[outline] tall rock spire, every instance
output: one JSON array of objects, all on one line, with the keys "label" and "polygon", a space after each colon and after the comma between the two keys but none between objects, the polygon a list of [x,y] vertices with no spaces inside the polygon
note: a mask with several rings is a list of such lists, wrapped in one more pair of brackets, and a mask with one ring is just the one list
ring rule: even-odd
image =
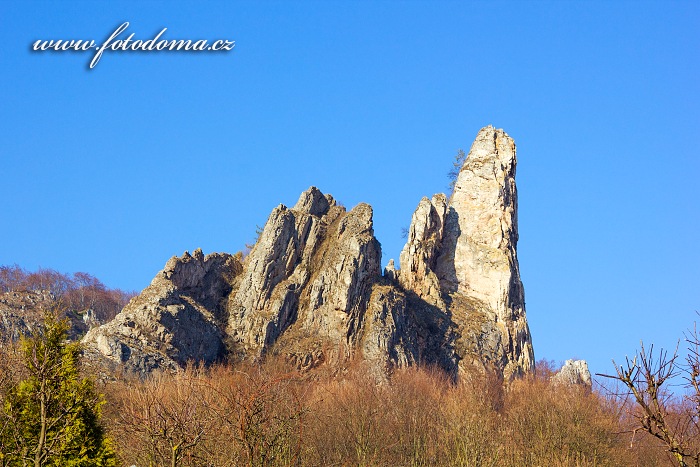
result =
[{"label": "tall rock spire", "polygon": [[439,282],[440,294],[445,303],[445,311],[456,325],[455,353],[462,364],[477,362],[500,370],[507,379],[525,373],[535,366],[530,334],[525,315],[524,295],[517,258],[518,227],[517,222],[517,193],[515,181],[516,153],[514,141],[503,131],[489,126],[480,130],[458,175],[452,195],[448,201],[443,226],[440,203],[422,200],[414,215],[408,242],[402,253],[400,277],[402,285],[427,300],[426,290],[434,291],[435,280]]}]

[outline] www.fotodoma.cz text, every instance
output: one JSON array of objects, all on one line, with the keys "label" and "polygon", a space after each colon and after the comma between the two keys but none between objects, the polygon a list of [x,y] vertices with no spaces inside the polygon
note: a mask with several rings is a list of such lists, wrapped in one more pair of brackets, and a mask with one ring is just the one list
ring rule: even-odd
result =
[{"label": "www.fotodoma.cz text", "polygon": [[94,68],[100,60],[105,51],[142,51],[146,52],[163,51],[221,52],[231,51],[235,46],[235,41],[229,40],[216,40],[211,43],[206,39],[192,40],[177,39],[167,40],[162,37],[168,28],[163,28],[154,38],[146,40],[133,39],[135,33],[119,38],[129,26],[129,22],[123,22],[99,47],[94,40],[38,40],[33,43],[32,50],[37,52],[50,51],[61,52],[66,51],[83,52],[95,50],[95,54],[89,65],[90,69]]}]

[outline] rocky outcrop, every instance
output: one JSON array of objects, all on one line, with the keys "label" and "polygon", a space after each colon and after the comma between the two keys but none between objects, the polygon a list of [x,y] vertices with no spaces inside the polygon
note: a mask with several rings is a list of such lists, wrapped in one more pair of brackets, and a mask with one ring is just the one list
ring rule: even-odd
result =
[{"label": "rocky outcrop", "polygon": [[70,309],[61,305],[61,300],[48,290],[25,290],[7,291],[0,293],[0,346],[5,341],[13,342],[17,341],[23,336],[28,336],[34,334],[42,328],[46,312],[57,312],[59,319],[68,319],[68,337],[72,340],[80,339],[91,327],[101,324],[91,309],[80,310]]},{"label": "rocky outcrop", "polygon": [[43,320],[43,311],[52,309],[55,303],[55,296],[47,291],[23,291],[0,292],[0,342],[5,341],[17,341],[23,336],[30,335],[39,329]]},{"label": "rocky outcrop", "polygon": [[[372,208],[363,202],[348,212],[336,204],[331,196],[324,196],[315,186],[303,193],[295,206],[289,209],[282,205],[273,210],[258,241],[249,256],[238,289],[230,298],[228,330],[235,351],[247,356],[260,356],[275,346],[277,352],[285,354],[290,359],[303,362],[320,361],[330,358],[321,349],[333,349],[335,359],[350,357],[359,346],[366,355],[383,367],[402,358],[391,342],[397,329],[386,321],[393,319],[388,303],[401,302],[392,295],[373,294],[374,288],[381,276],[381,257],[380,246],[373,233]],[[372,320],[365,320],[369,307]],[[365,333],[376,338],[366,338],[359,344]]]},{"label": "rocky outcrop", "polygon": [[435,195],[431,201],[424,197],[414,214],[407,244],[401,255],[400,283],[443,310],[456,325],[455,351],[463,365],[476,364],[498,369],[507,378],[524,374],[534,367],[534,358],[529,330],[525,316],[524,292],[520,277],[517,256],[517,192],[515,182],[516,154],[514,142],[506,133],[489,126],[480,131],[457,177],[453,194],[446,203],[442,195]]},{"label": "rocky outcrop", "polygon": [[155,369],[173,369],[186,364],[189,360],[211,363],[224,357],[226,352],[224,341],[225,300],[231,289],[231,284],[242,268],[237,258],[227,254],[212,254],[205,256],[199,248],[191,255],[186,251],[182,257],[171,258],[146,289],[139,295],[131,300],[113,321],[89,331],[83,339],[86,349],[97,352],[112,362],[123,364],[125,368],[141,372],[148,372]]},{"label": "rocky outcrop", "polygon": [[204,256],[200,251],[171,260],[142,294],[131,301],[113,322],[89,332],[85,339],[87,345],[113,361],[144,372],[157,367],[175,368],[193,358],[209,362],[222,358],[258,358],[270,353],[283,355],[305,370],[321,364],[336,364],[356,355],[381,372],[421,362],[438,366],[455,377],[465,367],[476,365],[512,378],[532,370],[533,355],[517,261],[517,196],[515,184],[515,144],[501,129],[482,128],[456,181],[451,198],[441,194],[422,199],[413,215],[406,244],[401,253],[399,270],[392,259],[381,274],[381,248],[373,232],[372,208],[363,202],[349,211],[313,186],[303,193],[292,208],[281,205],[274,208],[254,247],[244,261],[223,253]]},{"label": "rocky outcrop", "polygon": [[460,318],[468,321],[470,313],[482,311],[487,316],[482,330],[493,337],[493,344],[484,357],[503,369],[506,376],[527,372],[533,368],[534,358],[529,330],[525,316],[524,296],[517,257],[518,230],[517,225],[517,192],[515,183],[516,153],[514,141],[502,130],[486,127],[480,131],[458,176],[453,194],[450,200],[441,255],[438,260],[437,273],[444,288],[459,303],[462,298],[479,303],[478,310],[452,310],[454,315],[461,314]]},{"label": "rocky outcrop", "polygon": [[590,389],[592,386],[592,378],[586,360],[575,360],[569,359],[565,363],[559,371],[551,377],[551,381],[555,384],[578,385]]},{"label": "rocky outcrop", "polygon": [[444,194],[436,194],[430,201],[426,196],[422,199],[413,215],[408,234],[407,242],[402,251],[400,257],[401,271],[399,275],[399,281],[403,288],[413,291],[416,295],[434,305],[444,308],[443,295],[438,277],[435,272],[438,256],[441,248],[448,205]]}]

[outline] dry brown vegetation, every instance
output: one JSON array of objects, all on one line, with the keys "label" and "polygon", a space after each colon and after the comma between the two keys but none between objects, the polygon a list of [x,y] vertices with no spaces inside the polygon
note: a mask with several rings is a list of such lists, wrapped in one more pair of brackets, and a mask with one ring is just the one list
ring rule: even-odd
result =
[{"label": "dry brown vegetation", "polygon": [[[379,380],[360,363],[341,375],[317,372],[303,374],[273,359],[259,364],[218,365],[207,368],[192,366],[175,373],[155,373],[144,379],[125,376],[99,385],[105,396],[102,421],[123,466],[536,466],[658,466],[675,464],[661,441],[638,429],[634,403],[583,387],[549,384],[550,366],[540,363],[537,376],[518,380],[505,387],[500,379],[481,373],[466,375],[456,385],[441,372],[423,368],[412,368],[396,372],[386,381]],[[0,349],[0,403],[5,390],[16,377],[12,370],[15,359],[11,345]],[[680,417],[690,408],[685,404],[666,406],[667,413]]]},{"label": "dry brown vegetation", "polygon": [[658,440],[634,430],[635,422],[621,402],[585,388],[549,384],[545,367],[540,367],[540,377],[517,381],[505,389],[499,379],[480,374],[468,376],[456,386],[437,371],[413,368],[397,372],[388,381],[380,382],[360,365],[343,376],[303,375],[276,362],[259,365],[219,366],[203,369],[192,366],[175,374],[155,374],[144,380],[126,378],[104,385],[107,401],[104,420],[124,465],[153,466],[270,466],[352,466],[642,466],[669,465],[670,459]]}]

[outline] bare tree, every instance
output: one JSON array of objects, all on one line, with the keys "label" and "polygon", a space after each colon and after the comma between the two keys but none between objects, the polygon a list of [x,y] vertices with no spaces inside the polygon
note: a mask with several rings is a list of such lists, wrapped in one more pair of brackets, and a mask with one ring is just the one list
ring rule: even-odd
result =
[{"label": "bare tree", "polygon": [[248,371],[234,370],[227,367],[218,367],[214,371],[209,392],[214,403],[210,407],[219,426],[228,439],[223,443],[234,447],[226,453],[229,465],[246,465],[250,467],[273,465],[300,465],[305,409],[301,396],[294,387],[298,377],[297,372],[283,374],[280,370],[269,373],[257,368],[247,368]]},{"label": "bare tree", "polygon": [[[643,431],[660,440],[679,466],[700,466],[700,340],[696,328],[686,336],[686,341],[691,347],[685,364],[678,356],[678,345],[672,355],[664,350],[654,353],[653,345],[647,350],[642,342],[639,350],[631,360],[628,356],[624,365],[616,365],[616,375],[598,375],[619,381],[626,391],[620,396],[631,398],[635,408],[631,413],[637,424],[631,432]],[[669,388],[671,380],[684,374],[689,392],[679,400]]]},{"label": "bare tree", "polygon": [[201,381],[202,377],[199,369],[190,367],[173,375],[159,373],[152,375],[141,384],[115,391],[115,419],[114,433],[122,440],[123,454],[132,459],[150,465],[168,465],[172,467],[183,465],[203,465],[201,446],[214,428],[213,419],[208,416],[203,399],[205,388]]}]

